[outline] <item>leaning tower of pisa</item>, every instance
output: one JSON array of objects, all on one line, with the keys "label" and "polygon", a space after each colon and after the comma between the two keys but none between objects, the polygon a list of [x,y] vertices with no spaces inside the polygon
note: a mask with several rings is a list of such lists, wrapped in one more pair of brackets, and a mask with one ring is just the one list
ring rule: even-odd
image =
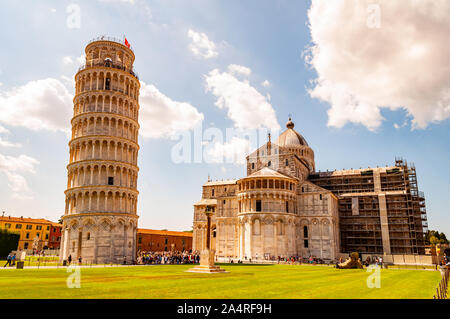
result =
[{"label": "leaning tower of pisa", "polygon": [[69,143],[70,157],[67,168],[68,176],[65,211],[63,218],[63,230],[60,259],[66,261],[70,255],[73,261],[81,256],[83,262],[102,263],[131,263],[136,256],[137,200],[138,195],[137,186],[138,169],[137,162],[139,146],[138,144],[139,82],[137,74],[133,71],[134,53],[129,44],[117,39],[102,37],[89,42],[85,49],[86,57],[85,65],[80,68],[75,76],[75,92],[73,117],[71,121],[72,129],[72,137]]}]

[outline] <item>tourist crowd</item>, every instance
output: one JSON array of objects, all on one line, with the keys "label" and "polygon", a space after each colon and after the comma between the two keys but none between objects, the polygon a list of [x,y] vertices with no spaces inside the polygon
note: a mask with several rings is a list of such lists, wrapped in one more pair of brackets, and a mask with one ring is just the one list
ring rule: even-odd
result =
[{"label": "tourist crowd", "polygon": [[195,251],[196,252],[180,251],[173,251],[149,252],[142,251],[138,252],[137,263],[140,264],[190,264],[199,263],[200,257],[199,253]]}]

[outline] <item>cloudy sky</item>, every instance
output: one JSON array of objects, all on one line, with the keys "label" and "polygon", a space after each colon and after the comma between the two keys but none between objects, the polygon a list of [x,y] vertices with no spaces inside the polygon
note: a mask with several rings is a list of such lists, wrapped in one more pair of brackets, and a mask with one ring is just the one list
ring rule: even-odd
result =
[{"label": "cloudy sky", "polygon": [[[140,111],[139,196],[138,210],[140,227],[160,229],[187,230],[191,228],[193,205],[201,196],[201,186],[211,174],[212,179],[226,179],[245,176],[244,152],[252,147],[246,138],[225,134],[230,130],[241,132],[256,129],[283,129],[289,114],[314,151],[317,170],[393,165],[396,155],[416,164],[420,189],[426,193],[429,227],[450,233],[449,201],[450,113],[450,48],[448,44],[450,3],[446,0],[398,1],[230,1],[153,1],[131,0],[67,1],[29,1],[3,2],[0,15],[0,209],[8,215],[49,218],[56,221],[64,212],[64,191],[67,184],[66,175],[74,74],[83,62],[84,46],[93,38],[104,35],[128,39],[136,54],[135,68],[141,79]],[[179,148],[182,139],[192,141],[192,151],[179,158]],[[222,131],[223,140],[212,138]]]}]

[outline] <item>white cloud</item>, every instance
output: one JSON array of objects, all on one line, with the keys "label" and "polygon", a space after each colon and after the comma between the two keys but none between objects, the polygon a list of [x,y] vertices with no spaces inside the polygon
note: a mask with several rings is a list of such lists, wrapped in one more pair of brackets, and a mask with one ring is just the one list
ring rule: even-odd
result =
[{"label": "white cloud", "polygon": [[401,125],[397,123],[394,123],[393,125],[395,129],[399,129],[404,127],[408,125],[408,121],[406,118]]},{"label": "white cloud", "polygon": [[63,64],[67,65],[72,64],[73,64],[73,60],[71,56],[67,56],[63,57]]},{"label": "white cloud", "polygon": [[111,3],[128,3],[133,5],[135,4],[135,0],[99,0],[100,2]]},{"label": "white cloud", "polygon": [[240,65],[232,64],[228,66],[228,70],[230,74],[241,74],[247,76],[249,76],[251,73],[251,69],[247,67]]},{"label": "white cloud", "polygon": [[204,115],[197,110],[194,106],[186,102],[180,102],[174,101],[162,93],[154,85],[148,85],[141,81],[140,98],[140,133],[143,137],[152,138],[167,138],[172,137],[183,131],[191,129],[197,124],[203,120]]},{"label": "white cloud", "polygon": [[271,129],[279,129],[280,127],[276,118],[274,109],[266,97],[259,92],[247,81],[241,81],[231,74],[226,72],[220,73],[218,69],[214,69],[209,74],[205,76],[206,86],[206,90],[212,92],[217,98],[215,105],[220,108],[228,108],[228,117],[233,121],[236,128],[248,129],[265,127]]},{"label": "white cloud", "polygon": [[448,65],[450,50],[448,43],[450,2],[445,0],[401,1],[379,0],[380,22],[377,26],[377,13],[372,0],[360,1],[332,1],[318,0],[312,2],[308,13],[312,43],[305,60],[317,71],[318,76],[309,92],[311,96],[317,98],[330,104],[328,126],[341,127],[350,122],[363,124],[372,131],[382,123],[381,108],[404,109],[412,119],[412,128],[425,128],[428,123],[440,121],[450,117],[450,69]]},{"label": "white cloud", "polygon": [[9,130],[8,130],[2,126],[0,124],[0,134],[8,134],[9,132]]},{"label": "white cloud", "polygon": [[189,45],[189,49],[197,56],[204,57],[202,58],[208,59],[217,56],[218,54],[215,43],[209,39],[205,33],[196,32],[189,28],[188,36],[193,41]]},{"label": "white cloud", "polygon": [[29,187],[27,182],[23,174],[26,173],[35,173],[35,165],[38,165],[40,163],[35,159],[25,155],[21,155],[17,157],[7,156],[0,154],[0,172],[5,174],[8,181],[8,187],[12,190],[11,197],[18,199],[30,199],[33,197],[33,193]]},{"label": "white cloud", "polygon": [[230,142],[220,143],[214,143],[211,147],[207,149],[206,154],[210,163],[222,163],[225,161],[228,163],[233,163],[236,165],[242,165],[246,163],[245,155],[249,153],[250,149],[250,143],[248,139],[236,137],[233,137]]},{"label": "white cloud", "polygon": [[85,54],[80,55],[82,56],[76,57],[68,56],[64,56],[62,60],[63,60],[63,64],[77,67],[85,63],[86,58]]},{"label": "white cloud", "polygon": [[8,141],[9,140],[4,140],[0,135],[0,147],[21,147],[21,144],[17,143],[13,143]]},{"label": "white cloud", "polygon": [[24,85],[19,87],[13,88],[7,91],[0,91],[0,121],[11,126],[22,126],[36,131],[40,130],[61,131],[68,134],[70,129],[70,121],[73,105],[72,101],[73,97],[59,80],[51,78],[41,80],[31,81]]},{"label": "white cloud", "polygon": [[268,80],[266,80],[262,82],[261,85],[266,88],[270,87],[271,84],[270,83]]},{"label": "white cloud", "polygon": [[[17,143],[12,143],[2,138],[4,137],[0,136],[0,147],[21,147],[21,145]],[[6,134],[4,135],[11,133],[7,129],[0,125],[0,135],[2,134]]]}]

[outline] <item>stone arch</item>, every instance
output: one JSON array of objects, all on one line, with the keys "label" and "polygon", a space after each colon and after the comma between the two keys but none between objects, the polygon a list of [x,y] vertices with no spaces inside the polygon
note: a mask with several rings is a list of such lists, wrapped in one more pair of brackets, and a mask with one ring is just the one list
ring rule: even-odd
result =
[{"label": "stone arch", "polygon": [[112,224],[110,219],[108,218],[102,218],[99,222],[99,231],[104,232],[110,232],[112,228]]},{"label": "stone arch", "polygon": [[253,235],[260,235],[261,233],[261,221],[259,217],[255,218],[254,217],[252,225],[253,229],[252,228]]}]

